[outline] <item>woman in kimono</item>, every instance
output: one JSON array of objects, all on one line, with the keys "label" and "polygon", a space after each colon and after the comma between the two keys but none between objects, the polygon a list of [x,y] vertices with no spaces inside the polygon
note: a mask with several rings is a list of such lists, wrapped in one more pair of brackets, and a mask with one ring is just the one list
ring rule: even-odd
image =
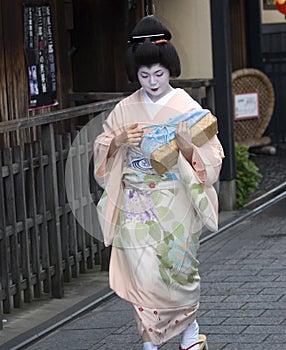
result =
[{"label": "woman in kimono", "polygon": [[163,175],[158,174],[145,154],[142,146],[147,135],[157,126],[167,127],[169,119],[191,111],[201,111],[202,107],[180,88],[173,88],[169,83],[169,78],[180,76],[180,61],[175,48],[170,41],[171,35],[168,29],[154,16],[146,16],[138,23],[132,33],[126,53],[127,71],[130,80],[139,82],[141,86],[136,92],[119,102],[103,124],[104,130],[97,138],[94,145],[95,179],[105,190],[97,206],[99,219],[101,225],[106,246],[112,245],[110,265],[110,287],[121,297],[132,303],[138,327],[143,343],[143,350],[152,349],[181,333],[181,350],[191,349],[195,350],[207,348],[205,336],[200,334],[195,315],[199,306],[200,284],[197,255],[200,234],[204,226],[216,231],[218,218],[217,197],[213,185],[218,179],[224,152],[216,135],[199,147],[193,145],[189,127],[185,122],[178,123],[175,132],[179,153],[177,162]]}]

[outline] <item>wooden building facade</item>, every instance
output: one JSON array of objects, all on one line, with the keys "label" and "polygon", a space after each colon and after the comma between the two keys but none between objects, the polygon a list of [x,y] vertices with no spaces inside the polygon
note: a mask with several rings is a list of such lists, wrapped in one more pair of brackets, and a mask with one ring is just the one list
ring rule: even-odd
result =
[{"label": "wooden building facade", "polygon": [[[59,110],[74,105],[70,94],[76,91],[91,91],[105,92],[126,91],[128,83],[124,67],[124,48],[131,29],[142,14],[142,1],[120,1],[64,0],[14,0],[8,1],[0,0],[0,122],[23,118]],[[1,137],[1,145],[18,143],[17,135],[6,137]],[[28,135],[21,135],[22,142],[26,139]]]}]

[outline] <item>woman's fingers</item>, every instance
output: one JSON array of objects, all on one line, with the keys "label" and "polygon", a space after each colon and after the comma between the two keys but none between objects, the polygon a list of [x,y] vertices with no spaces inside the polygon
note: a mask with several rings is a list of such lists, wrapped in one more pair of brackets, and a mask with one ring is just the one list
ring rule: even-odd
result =
[{"label": "woman's fingers", "polygon": [[180,122],[177,127],[176,132],[176,136],[180,138],[189,139],[191,137],[191,133],[187,124],[188,123],[182,122]]},{"label": "woman's fingers", "polygon": [[176,131],[176,139],[178,147],[179,147],[182,152],[186,152],[190,149],[192,140],[192,137],[190,129],[187,124],[188,123],[182,122],[178,124]]},{"label": "woman's fingers", "polygon": [[138,127],[138,123],[135,123],[125,128],[125,129],[121,134],[117,136],[117,145],[125,145],[136,146],[140,145],[142,136],[144,132],[140,129]]},{"label": "woman's fingers", "polygon": [[136,146],[140,144],[142,139],[142,133],[133,133],[128,135],[128,142],[126,142],[132,145],[136,145]]},{"label": "woman's fingers", "polygon": [[187,132],[189,128],[187,125],[188,124],[184,122],[180,122],[177,127],[176,132],[176,133]]},{"label": "woman's fingers", "polygon": [[137,146],[141,145],[142,137],[144,133],[142,129],[138,128],[138,123],[135,123],[125,128],[125,130],[120,134],[116,136],[114,142],[117,148],[123,145],[132,146]]},{"label": "woman's fingers", "polygon": [[127,139],[129,140],[126,142],[132,145],[136,145],[136,146],[140,144],[141,143],[141,139],[144,132],[143,131],[143,130],[138,128],[138,123],[136,123],[127,128]]},{"label": "woman's fingers", "polygon": [[138,123],[134,123],[136,124],[133,124],[126,128],[126,131],[132,130],[137,128],[138,127]]}]

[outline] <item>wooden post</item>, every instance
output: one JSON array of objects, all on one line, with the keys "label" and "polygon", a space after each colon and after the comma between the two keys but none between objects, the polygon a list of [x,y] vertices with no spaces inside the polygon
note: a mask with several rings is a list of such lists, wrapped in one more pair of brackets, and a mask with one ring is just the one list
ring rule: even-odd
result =
[{"label": "wooden post", "polygon": [[75,155],[72,159],[73,168],[72,170],[74,174],[74,187],[75,199],[78,204],[78,207],[76,211],[77,215],[79,219],[79,222],[77,222],[78,242],[78,247],[81,253],[82,257],[80,264],[80,272],[82,273],[86,272],[87,268],[87,262],[86,241],[86,233],[82,225],[81,225],[84,221],[84,211],[82,177],[82,154],[81,150],[82,148],[80,144],[80,137],[78,132],[73,132],[73,140],[74,138],[73,144],[75,147]]},{"label": "wooden post", "polygon": [[24,167],[22,153],[20,146],[15,146],[14,151],[14,156],[15,162],[19,167],[19,172],[15,176],[16,203],[17,211],[17,220],[23,223],[23,229],[20,235],[21,257],[21,263],[23,279],[26,281],[26,287],[24,290],[24,302],[29,303],[32,301],[33,297],[32,289],[30,255],[29,244],[30,244],[29,239],[28,219],[27,212],[27,207],[26,194],[29,195],[29,192],[25,190],[25,182]]},{"label": "wooden post", "polygon": [[[70,233],[70,242],[69,247],[70,253],[73,258],[72,269],[72,277],[78,277],[80,272],[79,269],[78,245],[77,236],[77,225],[75,217],[72,210],[70,208],[68,215],[68,222]],[[70,174],[70,179],[68,182],[64,182],[68,193],[70,193],[73,200],[74,201],[75,200],[74,181],[73,173],[72,170]],[[65,149],[72,151],[71,146],[72,148],[71,135],[67,133],[64,137],[64,143]],[[74,205],[73,202],[69,205],[72,206]]]},{"label": "wooden post", "polygon": [[[1,305],[3,304],[3,308],[0,306],[0,310],[3,310],[4,313],[9,313],[11,310],[11,296],[9,275],[8,250],[8,240],[6,224],[6,214],[4,196],[4,185],[2,176],[3,172],[2,167],[2,155],[0,151],[0,171],[1,169],[0,176],[0,264],[1,286],[2,292],[5,296],[5,300],[1,300]],[[1,323],[2,325],[2,320]]]},{"label": "wooden post", "polygon": [[211,110],[211,111],[214,115],[216,114],[215,105],[214,88],[213,83],[211,84],[206,86],[206,102],[207,108]]},{"label": "wooden post", "polygon": [[51,219],[48,223],[49,240],[50,250],[50,259],[51,263],[54,267],[54,273],[51,280],[52,286],[52,296],[58,298],[63,297],[64,293],[62,260],[61,239],[60,225],[58,192],[57,171],[55,144],[53,124],[42,125],[42,139],[43,153],[48,156],[48,164],[45,168],[45,184],[47,205],[47,209],[51,214]]},{"label": "wooden post", "polygon": [[220,192],[227,194],[225,197],[220,197],[220,206],[221,210],[234,210],[236,202],[235,186],[236,166],[234,140],[233,102],[232,93],[232,70],[230,52],[230,29],[229,6],[229,1],[211,0],[212,41],[213,47],[213,65],[215,84],[215,100],[216,116],[218,117],[219,137],[222,144],[227,155],[223,162],[222,170],[220,176]]},{"label": "wooden post", "polygon": [[[82,188],[83,192],[82,195],[86,202],[83,205],[83,212],[86,230],[87,231],[86,236],[86,244],[89,252],[89,256],[87,258],[87,267],[91,269],[94,268],[94,259],[95,249],[94,240],[90,233],[92,232],[92,216],[91,205],[90,187],[89,182],[90,184],[89,173],[89,144],[87,128],[83,128],[80,134],[80,143],[83,147],[83,153],[81,157]],[[93,142],[91,146],[93,152]]]},{"label": "wooden post", "polygon": [[70,245],[69,232],[68,217],[66,204],[65,181],[64,157],[63,152],[63,144],[61,135],[57,135],[55,141],[56,139],[56,148],[58,156],[58,176],[59,188],[61,188],[61,191],[59,191],[59,204],[61,208],[62,215],[61,216],[61,225],[62,247],[62,251],[63,259],[65,264],[64,271],[64,281],[68,282],[72,279],[71,270],[71,265],[69,257],[70,252],[69,251],[69,243]]},{"label": "wooden post", "polygon": [[28,163],[28,169],[26,175],[26,190],[29,195],[27,199],[27,211],[29,218],[31,218],[33,223],[30,229],[31,258],[31,265],[32,271],[35,276],[36,282],[34,285],[34,294],[36,298],[41,298],[41,266],[40,262],[39,241],[39,229],[37,219],[37,210],[36,195],[35,184],[34,169],[33,158],[32,145],[28,142],[25,146],[25,157]]},{"label": "wooden post", "polygon": [[[12,228],[12,232],[9,239],[10,253],[10,266],[11,280],[15,287],[15,292],[12,294],[13,298],[13,306],[16,308],[20,308],[23,302],[21,295],[21,278],[19,262],[19,246],[17,228],[16,206],[15,195],[14,180],[13,167],[12,152],[10,148],[5,148],[3,151],[3,161],[7,168],[8,172],[8,176],[4,179],[4,183],[6,202],[7,209],[6,216],[6,224]],[[7,287],[10,288],[10,285]]]},{"label": "wooden post", "polygon": [[44,174],[44,160],[41,143],[38,141],[34,143],[34,153],[38,161],[38,167],[35,171],[35,178],[37,182],[36,193],[36,199],[38,212],[42,219],[42,223],[39,228],[40,242],[40,251],[42,268],[45,272],[45,277],[43,281],[43,292],[51,294],[51,267],[49,251],[49,244],[48,223],[46,203],[45,181]]}]

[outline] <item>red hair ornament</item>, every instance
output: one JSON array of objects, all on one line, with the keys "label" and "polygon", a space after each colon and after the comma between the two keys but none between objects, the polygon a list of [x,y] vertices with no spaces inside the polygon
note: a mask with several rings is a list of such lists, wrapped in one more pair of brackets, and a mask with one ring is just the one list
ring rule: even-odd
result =
[{"label": "red hair ornament", "polygon": [[286,15],[286,0],[275,0],[275,5],[278,11],[285,15]]}]

